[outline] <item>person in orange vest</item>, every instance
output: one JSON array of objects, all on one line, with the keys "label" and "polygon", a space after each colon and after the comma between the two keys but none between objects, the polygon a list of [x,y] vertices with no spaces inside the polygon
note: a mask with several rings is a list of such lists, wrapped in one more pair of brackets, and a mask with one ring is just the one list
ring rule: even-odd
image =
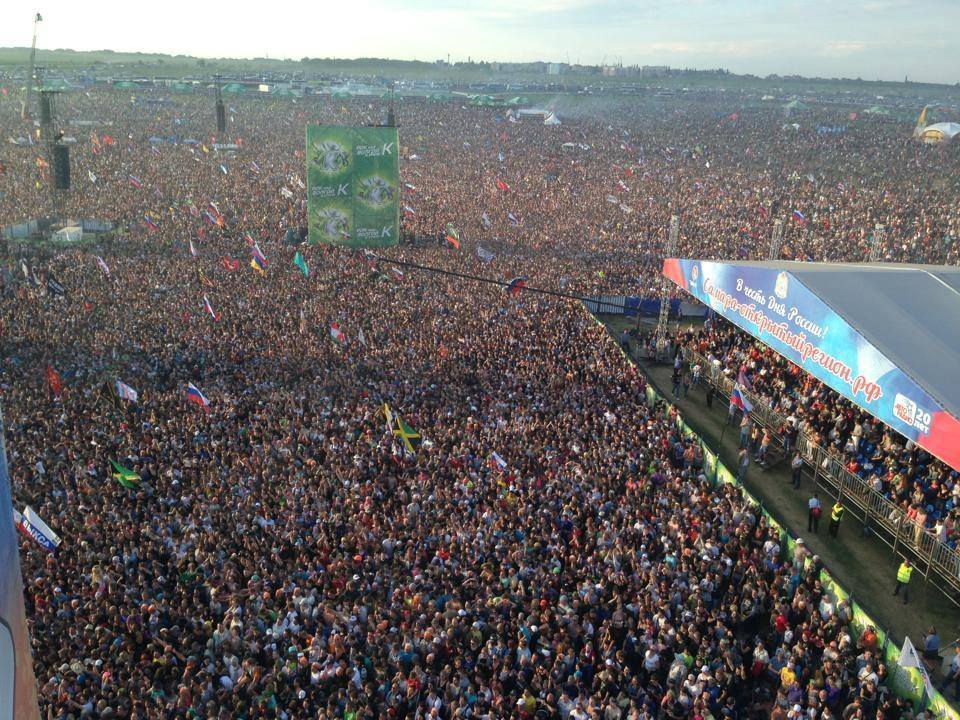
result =
[{"label": "person in orange vest", "polygon": [[899,594],[901,587],[903,588],[904,605],[908,603],[908,595],[909,585],[913,570],[913,568],[909,559],[905,559],[898,568],[896,579],[896,586],[893,595],[895,596]]}]

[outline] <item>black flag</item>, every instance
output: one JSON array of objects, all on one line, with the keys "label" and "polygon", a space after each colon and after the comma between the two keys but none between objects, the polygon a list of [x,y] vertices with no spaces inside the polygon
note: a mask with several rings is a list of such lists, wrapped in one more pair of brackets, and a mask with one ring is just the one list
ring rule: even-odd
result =
[{"label": "black flag", "polygon": [[47,281],[47,292],[58,297],[64,297],[66,294],[66,288],[50,274],[48,274]]}]

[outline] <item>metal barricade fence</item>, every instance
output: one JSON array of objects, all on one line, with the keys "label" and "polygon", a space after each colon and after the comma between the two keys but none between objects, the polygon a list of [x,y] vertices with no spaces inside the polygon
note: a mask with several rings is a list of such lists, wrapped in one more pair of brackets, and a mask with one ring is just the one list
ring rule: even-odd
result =
[{"label": "metal barricade fence", "polygon": [[[826,486],[838,500],[896,554],[911,558],[927,580],[931,575],[942,583],[937,586],[954,602],[960,605],[960,553],[946,545],[924,528],[908,518],[901,509],[861,478],[847,469],[839,456],[833,455],[801,433],[797,439],[797,448],[819,486]],[[685,358],[692,364],[700,364],[702,377],[715,386],[720,395],[729,399],[735,384],[734,380],[723,373],[722,367],[710,361],[700,353],[684,349]],[[759,426],[773,430],[775,443],[783,447],[778,432],[787,419],[762,399],[751,395],[753,406],[751,417]]]}]

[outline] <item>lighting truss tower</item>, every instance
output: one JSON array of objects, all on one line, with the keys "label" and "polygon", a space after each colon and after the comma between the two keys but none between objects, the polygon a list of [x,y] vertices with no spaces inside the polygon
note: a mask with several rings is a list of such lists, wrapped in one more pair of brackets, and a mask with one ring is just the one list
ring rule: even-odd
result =
[{"label": "lighting truss tower", "polygon": [[875,226],[870,245],[869,258],[869,262],[877,262],[880,260],[880,256],[885,238],[886,230],[883,225],[878,223]]},{"label": "lighting truss tower", "polygon": [[[670,282],[664,276],[661,280],[661,298],[658,322],[655,333],[657,351],[658,353],[667,332],[670,301]],[[673,214],[670,221],[667,243],[664,249],[664,258],[670,258],[676,255],[679,232],[679,215]]]},{"label": "lighting truss tower", "polygon": [[21,116],[25,121],[31,112],[31,104],[34,87],[39,85],[35,63],[38,23],[42,21],[41,15],[38,11],[35,16],[33,27],[33,37],[29,61],[26,96],[21,112]]},{"label": "lighting truss tower", "polygon": [[783,228],[781,219],[775,219],[770,243],[769,254],[769,260],[779,260],[783,242]]}]

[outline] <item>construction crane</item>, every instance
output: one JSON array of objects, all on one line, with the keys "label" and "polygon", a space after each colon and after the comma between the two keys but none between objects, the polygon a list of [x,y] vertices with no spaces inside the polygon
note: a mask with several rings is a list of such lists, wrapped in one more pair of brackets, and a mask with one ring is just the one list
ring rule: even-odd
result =
[{"label": "construction crane", "polygon": [[33,36],[29,61],[26,98],[22,105],[21,113],[21,117],[24,121],[28,118],[30,111],[32,96],[36,82],[36,71],[35,64],[38,24],[43,20],[41,15],[38,11],[35,15],[33,27]]}]

